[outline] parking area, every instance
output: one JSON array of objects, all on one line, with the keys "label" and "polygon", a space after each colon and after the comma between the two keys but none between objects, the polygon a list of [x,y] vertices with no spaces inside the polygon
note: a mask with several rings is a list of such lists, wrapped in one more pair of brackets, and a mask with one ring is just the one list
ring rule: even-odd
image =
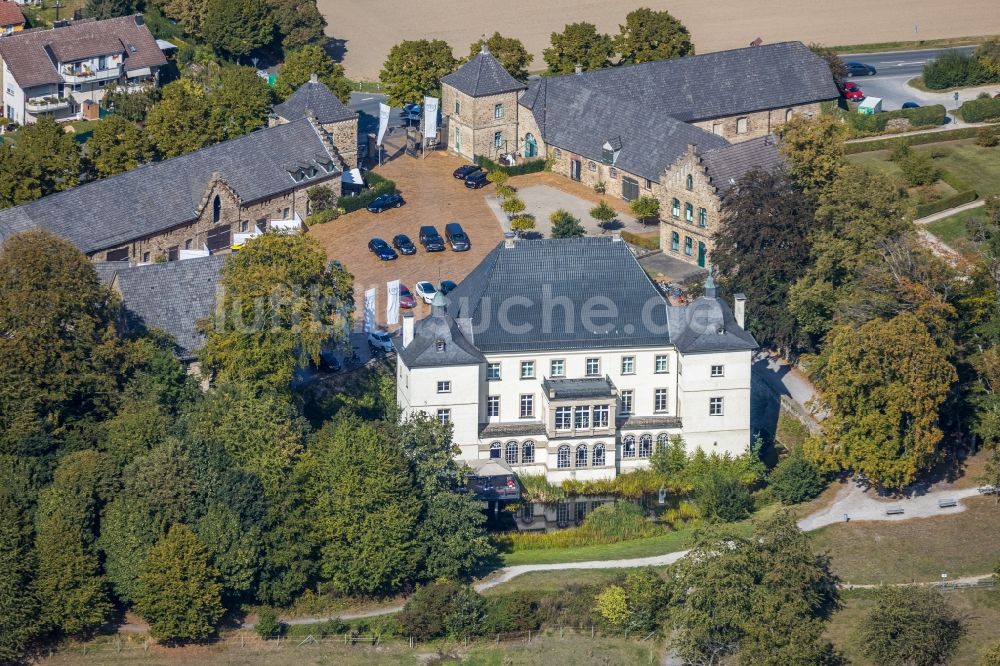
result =
[{"label": "parking area", "polygon": [[[341,261],[355,277],[358,318],[362,316],[364,290],[377,288],[376,323],[385,324],[386,281],[399,279],[413,292],[418,281],[425,280],[438,284],[443,280],[461,281],[502,239],[502,231],[496,218],[486,204],[486,197],[493,194],[493,185],[479,190],[469,190],[451,174],[464,161],[438,151],[422,159],[402,155],[378,168],[376,172],[395,182],[407,205],[375,215],[362,209],[322,225],[315,225],[308,232],[322,244],[330,258]],[[459,221],[471,240],[471,249],[463,253],[449,250],[429,254],[417,243],[420,225],[432,224],[443,236],[445,223]],[[376,236],[390,243],[395,234],[407,234],[417,246],[417,254],[383,262],[368,251],[368,242]],[[419,302],[415,311],[418,318],[426,315],[429,307]]]}]

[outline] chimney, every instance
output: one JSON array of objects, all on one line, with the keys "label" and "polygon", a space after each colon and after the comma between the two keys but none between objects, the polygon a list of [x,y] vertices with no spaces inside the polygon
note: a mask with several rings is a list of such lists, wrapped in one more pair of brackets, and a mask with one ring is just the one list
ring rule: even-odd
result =
[{"label": "chimney", "polygon": [[742,293],[738,293],[734,295],[734,316],[738,325],[741,329],[745,329],[745,313],[747,297]]},{"label": "chimney", "polygon": [[408,311],[403,313],[402,332],[402,345],[404,349],[412,343],[414,336],[414,324],[415,322],[413,313]]},{"label": "chimney", "polygon": [[319,83],[318,75],[316,73],[312,73],[310,76],[309,82],[314,84]]},{"label": "chimney", "polygon": [[504,232],[504,245],[505,249],[510,249],[514,248],[516,239],[516,233],[512,231],[510,232]]},{"label": "chimney", "polygon": [[613,242],[620,242],[622,241],[621,232],[618,230],[614,230],[611,235],[612,241]]},{"label": "chimney", "polygon": [[144,17],[142,13],[136,13],[134,16],[135,25],[140,27],[145,24]]},{"label": "chimney", "polygon": [[578,63],[575,66],[575,74],[580,75],[578,74],[582,74],[583,70],[582,68],[582,64]]}]

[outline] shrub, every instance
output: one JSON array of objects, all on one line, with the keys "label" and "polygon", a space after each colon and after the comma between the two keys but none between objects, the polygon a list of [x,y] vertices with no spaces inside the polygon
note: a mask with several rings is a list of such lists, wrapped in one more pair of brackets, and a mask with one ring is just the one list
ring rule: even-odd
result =
[{"label": "shrub", "polygon": [[278,619],[276,611],[270,607],[262,607],[258,614],[258,620],[254,628],[256,633],[262,638],[269,638],[281,635],[284,626]]},{"label": "shrub", "polygon": [[901,143],[894,147],[890,154],[889,158],[891,161],[898,162],[909,157],[912,153],[911,146],[907,143]]},{"label": "shrub", "polygon": [[984,147],[995,147],[1000,144],[1000,129],[993,127],[981,127],[977,132],[975,144]]},{"label": "shrub", "polygon": [[809,500],[817,496],[825,486],[824,477],[820,470],[803,456],[800,449],[796,449],[791,454],[780,461],[771,474],[770,481],[770,488],[776,498],[787,504],[794,504]]},{"label": "shrub", "polygon": [[929,588],[911,587],[883,587],[877,591],[875,604],[862,619],[858,629],[858,639],[863,648],[863,653],[879,666],[932,666],[948,662],[963,633],[962,621],[940,592]]},{"label": "shrub", "polygon": [[391,193],[396,191],[396,187],[394,182],[379,175],[373,172],[368,172],[367,178],[370,188],[357,196],[341,196],[337,201],[337,207],[341,209],[345,212],[351,212],[365,208],[376,198],[383,194]]},{"label": "shrub", "polygon": [[746,518],[753,509],[753,502],[749,491],[739,480],[714,469],[702,479],[695,496],[696,503],[702,515],[706,518],[713,518],[727,522],[737,521]]},{"label": "shrub", "polygon": [[590,214],[602,227],[613,220],[617,217],[617,212],[602,199],[601,202],[590,210]]},{"label": "shrub", "polygon": [[637,218],[644,223],[653,218],[655,218],[659,215],[660,203],[655,197],[648,195],[644,195],[630,201],[630,209]]},{"label": "shrub", "polygon": [[540,625],[537,615],[537,611],[532,602],[521,593],[507,595],[498,595],[485,598],[485,618],[482,628],[483,633],[487,635],[532,630],[537,629]]},{"label": "shrub", "polygon": [[625,589],[618,585],[610,585],[597,596],[595,607],[598,613],[611,625],[617,628],[623,628],[627,623],[630,617]]},{"label": "shrub", "polygon": [[1000,99],[988,98],[983,98],[964,102],[959,109],[959,113],[964,121],[972,123],[989,121],[1000,120]]},{"label": "shrub", "polygon": [[941,56],[925,64],[923,72],[924,85],[933,90],[938,90],[953,87],[981,85],[1000,80],[995,74],[991,73],[975,55],[969,55],[956,51],[948,51]]},{"label": "shrub", "polygon": [[630,244],[644,249],[655,250],[660,248],[660,239],[658,233],[655,237],[642,236],[625,231],[621,231],[621,238]]},{"label": "shrub", "polygon": [[892,150],[902,143],[912,146],[963,139],[975,137],[977,128],[971,127],[962,128],[938,132],[921,134],[905,137],[888,138],[868,141],[853,142],[845,144],[845,154],[849,155],[882,150]]},{"label": "shrub", "polygon": [[511,229],[520,234],[535,228],[535,220],[534,216],[527,214],[523,214],[519,215],[515,215],[511,220]]},{"label": "shrub", "polygon": [[585,236],[585,230],[580,221],[564,209],[559,209],[551,214],[550,219],[552,230],[551,234],[552,238],[573,238]]},{"label": "shrub", "polygon": [[511,216],[519,214],[525,210],[526,206],[522,199],[521,199],[515,195],[511,195],[504,198],[500,206],[504,212]]},{"label": "shrub", "polygon": [[309,226],[326,223],[337,218],[345,212],[342,208],[334,208],[318,211],[308,216],[306,220],[306,225]]},{"label": "shrub", "polygon": [[570,584],[564,588],[544,595],[539,598],[537,604],[537,618],[542,625],[561,625],[582,627],[594,625],[602,627],[605,623],[602,616],[596,611],[594,602],[595,598],[601,591],[601,587],[593,585]]},{"label": "shrub", "polygon": [[496,185],[495,191],[498,196],[504,198],[509,197],[514,195],[516,191],[515,188],[505,184]]},{"label": "shrub", "polygon": [[499,187],[506,185],[509,175],[498,167],[488,171],[487,176],[488,181]]},{"label": "shrub", "polygon": [[423,640],[447,636],[458,637],[478,634],[482,628],[484,617],[484,600],[471,587],[446,580],[440,580],[419,588],[405,605],[399,616],[400,625],[405,634]]},{"label": "shrub", "polygon": [[547,163],[545,159],[529,160],[513,166],[501,165],[483,156],[477,156],[476,163],[488,172],[497,170],[502,171],[509,176],[515,176],[539,172],[545,170]]},{"label": "shrub", "polygon": [[1000,666],[1000,640],[987,646],[985,650],[981,654],[980,661],[978,662],[978,666]]},{"label": "shrub", "polygon": [[604,181],[599,181],[593,185],[593,188],[596,194],[604,194],[606,191],[606,185]]},{"label": "shrub", "polygon": [[853,136],[867,136],[885,132],[890,121],[899,118],[906,118],[911,126],[907,129],[914,129],[939,126],[944,124],[947,113],[944,105],[931,105],[917,108],[897,110],[868,115],[854,112],[844,114],[847,124],[851,128]]},{"label": "shrub", "polygon": [[940,178],[940,170],[935,166],[927,155],[917,152],[913,152],[898,161],[899,166],[907,183],[912,186],[930,185]]},{"label": "shrub", "polygon": [[316,185],[307,189],[307,195],[311,210],[318,211],[324,211],[332,209],[336,207],[338,197],[327,185]]},{"label": "shrub", "polygon": [[493,539],[504,549],[515,551],[573,547],[617,542],[651,536],[664,531],[646,519],[641,508],[632,502],[623,501],[599,507],[586,516],[581,526],[547,533],[511,532],[498,535]]}]

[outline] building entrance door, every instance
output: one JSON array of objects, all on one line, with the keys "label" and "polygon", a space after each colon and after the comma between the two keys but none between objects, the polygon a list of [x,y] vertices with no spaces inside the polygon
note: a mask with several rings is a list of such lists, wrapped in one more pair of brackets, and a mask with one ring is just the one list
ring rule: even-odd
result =
[{"label": "building entrance door", "polygon": [[582,164],[580,160],[572,159],[571,162],[571,171],[570,176],[572,180],[579,181],[581,180],[581,176]]}]

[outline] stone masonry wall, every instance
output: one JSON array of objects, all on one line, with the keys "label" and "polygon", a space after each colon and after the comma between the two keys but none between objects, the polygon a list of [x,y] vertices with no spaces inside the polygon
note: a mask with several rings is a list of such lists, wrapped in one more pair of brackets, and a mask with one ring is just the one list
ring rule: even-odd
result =
[{"label": "stone masonry wall", "polygon": [[357,118],[340,122],[323,124],[322,127],[330,136],[337,151],[345,162],[347,169],[356,168],[358,164],[358,121]]},{"label": "stone masonry wall", "polygon": [[579,182],[592,187],[600,183],[604,183],[605,195],[611,198],[623,198],[622,184],[624,178],[630,178],[638,182],[639,196],[648,195],[655,195],[656,182],[612,167],[599,161],[575,154],[557,147],[549,147],[549,155],[553,164],[552,171],[571,179],[571,161],[579,160],[581,165]]},{"label": "stone masonry wall", "polygon": [[[517,99],[520,93],[516,91],[497,95],[474,98],[447,85],[442,85],[442,114],[448,118],[448,149],[472,160],[476,154],[496,159],[498,152],[495,146],[495,132],[501,132],[501,145],[500,152],[520,152],[518,132],[518,110]],[[461,142],[460,149],[456,150],[455,129],[461,132]],[[502,118],[495,118],[495,104],[502,104]],[[459,110],[456,114],[456,100],[459,104]]]},{"label": "stone masonry wall", "polygon": [[[792,107],[786,107],[695,122],[692,124],[702,129],[717,134],[734,143],[763,136],[775,131],[794,115],[805,115],[809,117],[820,115],[820,102]],[[740,132],[740,119],[746,119],[746,132]]]},{"label": "stone masonry wall", "polygon": [[[712,247],[711,237],[717,227],[719,221],[721,202],[694,147],[689,147],[661,176],[657,196],[660,202],[660,247],[664,253],[691,263],[697,263],[699,242],[706,245],[706,253],[710,254]],[[692,206],[692,221],[688,222],[686,215],[686,204]],[[678,235],[678,248],[673,250],[672,235],[675,231]],[[701,223],[699,211],[702,207],[706,212],[705,227]],[[687,189],[687,177],[690,173],[693,181],[691,190]],[[678,215],[674,215],[673,199],[679,202]],[[691,238],[691,254],[686,254],[687,238]]]}]

